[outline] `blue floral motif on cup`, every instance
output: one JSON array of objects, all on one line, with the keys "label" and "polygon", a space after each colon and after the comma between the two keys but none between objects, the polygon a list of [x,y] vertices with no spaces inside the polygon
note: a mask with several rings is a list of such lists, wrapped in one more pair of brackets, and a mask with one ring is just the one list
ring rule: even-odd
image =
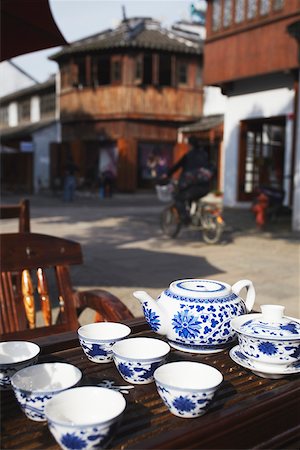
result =
[{"label": "blue floral motif on cup", "polygon": [[134,368],[135,372],[137,372],[140,378],[144,379],[145,380],[152,378],[153,374],[155,370],[160,364],[160,362],[156,362],[158,363],[152,363],[148,369],[142,368]]},{"label": "blue floral motif on cup", "polygon": [[134,372],[133,371],[132,369],[125,364],[124,363],[120,363],[118,366],[118,369],[123,376],[124,374],[124,377],[132,377]]},{"label": "blue floral motif on cup", "polygon": [[67,433],[66,434],[62,436],[61,443],[66,447],[71,450],[79,450],[84,449],[87,445],[85,440],[80,438],[81,437],[76,436],[76,434],[72,433],[73,434]]},{"label": "blue floral motif on cup", "polygon": [[195,409],[196,406],[194,402],[192,401],[187,397],[180,396],[176,398],[175,398],[173,402],[173,406],[180,412],[180,411],[184,412],[184,411],[188,412],[194,409]]},{"label": "blue floral motif on cup", "polygon": [[98,344],[91,344],[91,348],[90,348],[83,343],[82,342],[82,346],[85,351],[86,354],[91,357],[100,356],[107,356],[107,351],[106,351]]},{"label": "blue floral motif on cup", "polygon": [[153,374],[156,369],[164,362],[165,358],[162,359],[162,360],[151,363],[127,362],[129,363],[118,363],[117,367],[120,373],[126,381],[141,383],[145,382],[145,383],[153,381]]},{"label": "blue floral motif on cup", "polygon": [[285,350],[289,351],[294,350],[294,352],[289,355],[292,357],[298,359],[300,355],[300,345],[294,347],[292,346],[288,346],[284,347],[285,349]]},{"label": "blue floral motif on cup", "polygon": [[268,355],[272,355],[276,354],[278,350],[277,349],[276,345],[270,342],[260,342],[258,346],[259,351],[263,353],[264,354]]}]

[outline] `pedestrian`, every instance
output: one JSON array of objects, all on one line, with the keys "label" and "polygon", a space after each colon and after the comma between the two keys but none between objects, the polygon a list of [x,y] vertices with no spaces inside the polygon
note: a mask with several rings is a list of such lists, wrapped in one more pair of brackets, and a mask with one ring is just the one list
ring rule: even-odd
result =
[{"label": "pedestrian", "polygon": [[71,202],[73,201],[75,197],[76,185],[76,175],[75,175],[79,170],[78,166],[75,164],[72,158],[69,158],[64,168],[65,170],[64,180],[63,193],[63,200],[66,202]]},{"label": "pedestrian", "polygon": [[104,191],[104,197],[112,197],[114,186],[115,177],[113,173],[110,169],[107,169],[102,172],[103,183]]}]

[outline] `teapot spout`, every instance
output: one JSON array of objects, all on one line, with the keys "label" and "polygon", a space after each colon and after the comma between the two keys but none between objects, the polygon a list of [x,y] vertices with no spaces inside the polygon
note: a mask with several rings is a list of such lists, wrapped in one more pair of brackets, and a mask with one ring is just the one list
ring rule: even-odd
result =
[{"label": "teapot spout", "polygon": [[152,298],[147,292],[143,291],[133,291],[133,296],[139,300],[142,305],[145,318],[152,330],[162,335],[166,335],[167,330],[166,323],[166,318],[162,316],[162,312],[160,307],[157,301]]}]

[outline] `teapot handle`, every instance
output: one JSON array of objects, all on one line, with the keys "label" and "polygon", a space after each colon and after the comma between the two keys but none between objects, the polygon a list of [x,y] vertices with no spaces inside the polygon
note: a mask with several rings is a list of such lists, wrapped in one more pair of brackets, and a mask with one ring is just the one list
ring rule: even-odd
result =
[{"label": "teapot handle", "polygon": [[250,312],[252,310],[255,300],[255,290],[252,281],[248,280],[244,279],[246,280],[241,280],[235,283],[232,287],[232,291],[235,295],[239,296],[239,292],[244,288],[247,288],[247,293],[246,300],[244,300],[244,302],[246,306],[247,312]]}]

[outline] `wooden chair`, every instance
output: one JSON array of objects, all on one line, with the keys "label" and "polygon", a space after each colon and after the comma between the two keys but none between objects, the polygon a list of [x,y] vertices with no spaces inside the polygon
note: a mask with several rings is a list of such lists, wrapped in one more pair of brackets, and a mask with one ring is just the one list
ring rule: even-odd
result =
[{"label": "wooden chair", "polygon": [[19,232],[30,232],[30,203],[28,199],[22,199],[19,204],[1,205],[0,208],[0,219],[11,219],[15,218],[19,219]]},{"label": "wooden chair", "polygon": [[[78,317],[83,310],[88,307],[96,311],[96,321],[120,321],[133,318],[132,314],[120,300],[109,292],[103,290],[75,291],[72,286],[69,266],[83,263],[82,253],[80,244],[66,239],[35,233],[9,233],[0,235],[1,276],[0,289],[0,340],[11,338],[27,339],[72,330],[77,330],[79,326]],[[51,296],[56,296],[59,311],[57,320],[53,323]],[[36,327],[36,310],[39,303],[44,323],[42,327]]]}]

